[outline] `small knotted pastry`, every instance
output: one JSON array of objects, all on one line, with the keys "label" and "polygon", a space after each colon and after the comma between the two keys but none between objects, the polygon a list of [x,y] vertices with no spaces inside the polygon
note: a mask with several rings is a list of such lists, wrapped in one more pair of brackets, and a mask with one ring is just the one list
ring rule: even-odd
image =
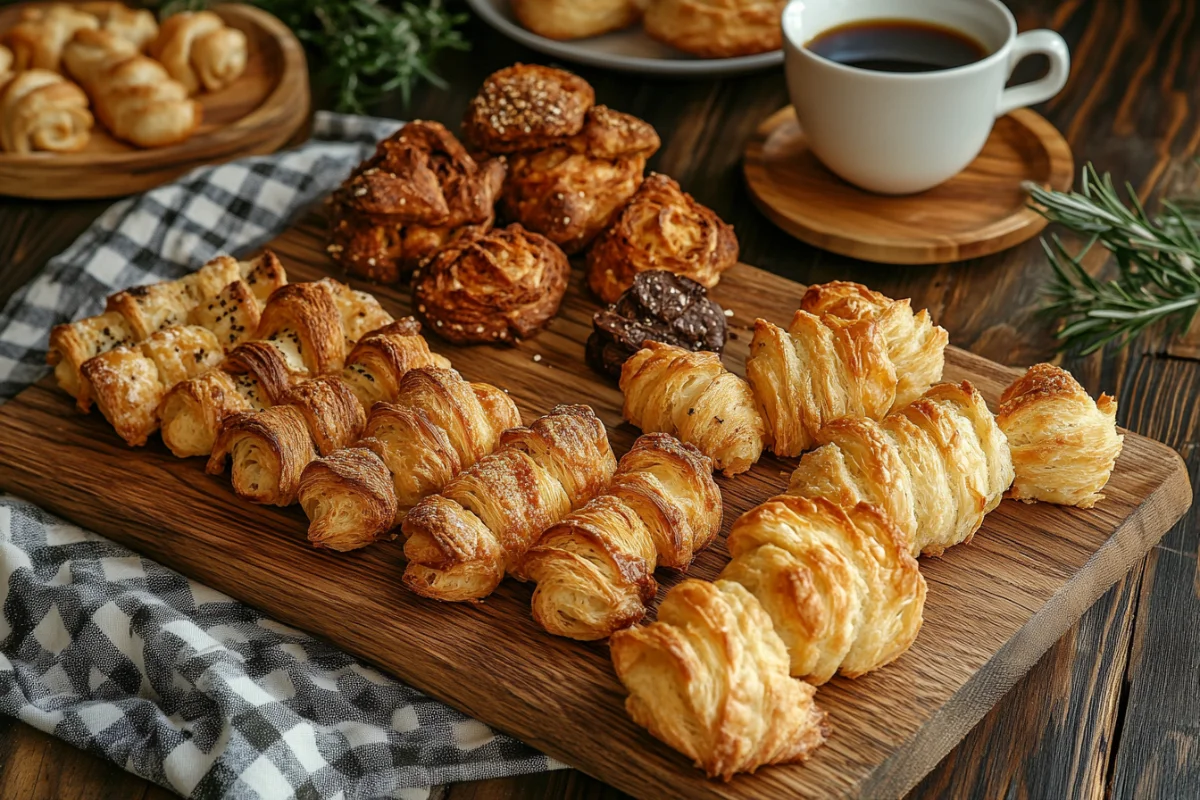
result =
[{"label": "small knotted pastry", "polygon": [[779,50],[782,43],[782,13],[787,0],[649,0],[644,17],[645,32],[652,38],[696,56],[712,59],[752,55]]},{"label": "small knotted pastry", "polygon": [[610,640],[614,671],[629,692],[625,708],[635,722],[692,761],[710,777],[730,780],[736,772],[754,772],[759,766],[803,761],[827,739],[826,713],[814,704],[815,687],[788,676],[788,652],[758,601],[737,583],[721,580],[711,583],[690,578],[672,589],[663,600],[655,623],[616,632]]},{"label": "small knotted pastry", "polygon": [[631,286],[637,273],[648,270],[665,270],[687,277],[709,289],[718,284],[721,274],[737,262],[739,246],[732,227],[724,222],[710,209],[698,203],[667,175],[651,173],[608,228],[597,237],[587,256],[587,284],[604,302],[613,303]]},{"label": "small knotted pastry", "polygon": [[60,72],[64,48],[73,38],[78,31],[98,28],[100,23],[97,17],[65,3],[56,3],[25,8],[21,13],[20,20],[1,37],[4,44],[11,50],[13,57],[11,68],[15,73],[36,69]]},{"label": "small knotted pastry", "polygon": [[750,510],[736,520],[726,541],[732,558],[719,578],[740,584],[754,596],[770,616],[789,653],[791,674],[819,686],[838,672],[854,678],[892,662],[911,646],[921,625],[927,586],[911,553],[911,541],[880,509],[863,503],[846,509],[823,498],[809,499],[784,494]]},{"label": "small knotted pastry", "polygon": [[390,491],[391,473],[374,451],[377,443],[365,438],[358,446],[342,449],[313,461],[304,469],[298,494],[299,503],[312,522],[307,536],[314,547],[346,552],[372,544],[393,527],[397,512],[394,494]]},{"label": "small knotted pastry", "polygon": [[426,340],[420,334],[422,325],[411,317],[405,317],[362,337],[347,356],[342,378],[357,396],[364,410],[369,412],[377,401],[392,401],[397,397],[401,379],[416,367],[432,366],[450,369],[449,359],[430,351]]},{"label": "small knotted pastry", "polygon": [[798,309],[787,331],[762,319],[757,320],[746,366],[746,377],[763,412],[775,454],[793,457],[811,448],[818,430],[827,422],[842,416],[863,416],[880,420],[894,404],[898,379],[877,322],[867,319],[851,322],[829,316],[819,317]]},{"label": "small knotted pastry", "polygon": [[1118,402],[1103,392],[1095,402],[1069,372],[1053,365],[1042,363],[1033,366],[1003,392],[996,421],[1008,439],[1015,475],[1010,494],[1013,498],[1026,502],[1038,501],[1089,508],[1104,497],[1101,491],[1108,481],[1123,445],[1123,436],[1117,433],[1115,418]]},{"label": "small knotted pastry", "polygon": [[557,313],[567,287],[570,265],[564,253],[553,242],[514,223],[468,242],[458,242],[443,249],[424,267],[414,283],[414,305],[422,319],[439,335],[455,344],[506,342],[530,338],[545,328]]},{"label": "small knotted pastry", "polygon": [[84,148],[88,143],[94,122],[88,107],[87,96],[80,87],[52,70],[32,69],[13,76],[0,90],[0,148],[9,153],[26,154],[36,151],[75,152]]},{"label": "small knotted pastry", "polygon": [[513,0],[513,11],[521,25],[539,35],[556,40],[567,40],[585,38],[628,27],[638,21],[642,12],[639,0]]},{"label": "small knotted pastry", "polygon": [[662,144],[653,127],[636,117],[597,104],[587,111],[585,126],[578,134],[558,140],[539,149],[516,152],[508,157],[508,176],[504,184],[503,207],[505,216],[532,231],[543,234],[569,254],[580,252],[609,225],[642,183],[646,161]]},{"label": "small knotted pastry", "polygon": [[623,416],[631,423],[645,432],[664,432],[694,446],[728,477],[745,472],[758,460],[770,438],[748,382],[724,368],[718,354],[706,351],[695,352],[649,340],[644,348],[626,361],[622,369],[620,387],[624,395]]},{"label": "small knotted pastry", "polygon": [[549,145],[560,138],[575,135],[583,128],[587,112],[595,102],[594,89],[582,78],[567,71],[543,66],[518,63],[489,75],[470,103],[463,122],[463,136],[470,150],[496,154],[535,149]]},{"label": "small knotted pastry", "polygon": [[149,54],[163,64],[172,79],[182,84],[190,96],[203,91],[216,91],[236,81],[245,71],[248,55],[247,39],[244,33],[225,24],[221,17],[210,11],[183,11],[172,15],[163,21],[160,32],[149,48]]},{"label": "small knotted pastry", "polygon": [[459,240],[469,240],[490,230],[494,221],[494,206],[506,173],[502,159],[475,160],[442,124],[430,121],[412,121],[378,145],[374,155],[359,165],[329,200],[331,223],[328,253],[350,273],[385,283],[394,283],[446,245]]},{"label": "small knotted pastry", "polygon": [[100,28],[132,43],[140,50],[144,50],[158,35],[159,28],[153,12],[146,9],[134,9],[114,0],[94,0],[77,4],[76,8],[97,18]]},{"label": "small knotted pastry", "polygon": [[603,424],[587,406],[559,406],[526,428],[512,428],[501,436],[500,448],[457,476],[438,493],[425,498],[411,510],[402,523],[408,564],[402,580],[417,594],[445,601],[478,600],[493,592],[508,571],[515,569],[544,530],[593,498],[610,480],[616,465]]},{"label": "small knotted pastry", "polygon": [[721,494],[713,479],[711,461],[697,450],[661,432],[642,435],[619,462],[611,484],[603,493],[547,530],[527,554],[519,569],[519,577],[538,582],[531,601],[535,620],[550,633],[580,640],[598,640],[639,621],[658,590],[653,574],[657,565],[686,571],[696,553],[708,546],[719,532],[722,515]]},{"label": "small knotted pastry", "polygon": [[970,383],[933,385],[921,398],[890,413],[879,423],[862,417],[846,417],[829,422],[816,436],[820,447],[804,455],[790,479],[788,494],[807,497],[824,497],[846,508],[862,501],[880,507],[911,541],[913,555],[938,556],[948,547],[969,541],[982,524],[984,516],[998,505],[1013,479],[1013,463],[1005,437],[979,393]]},{"label": "small knotted pastry", "polygon": [[240,497],[259,504],[286,506],[295,503],[301,474],[306,466],[318,456],[306,425],[305,415],[299,406],[284,404],[270,407],[261,412],[237,412],[223,421],[206,468],[207,473],[217,475],[223,472],[227,457],[233,460],[231,479],[235,493]]},{"label": "small knotted pastry", "polygon": [[877,320],[897,377],[896,396],[893,407],[903,406],[917,399],[930,386],[941,380],[944,364],[944,351],[948,341],[948,331],[934,324],[927,309],[914,314],[909,299],[893,300],[860,284],[842,281],[810,286],[801,299],[800,309],[817,316],[828,315],[852,322],[871,319]]}]

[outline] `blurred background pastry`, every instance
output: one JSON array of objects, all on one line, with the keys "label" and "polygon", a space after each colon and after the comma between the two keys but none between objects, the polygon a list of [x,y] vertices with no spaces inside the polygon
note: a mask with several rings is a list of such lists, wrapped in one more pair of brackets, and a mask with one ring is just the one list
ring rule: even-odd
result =
[{"label": "blurred background pastry", "polygon": [[780,49],[782,42],[781,14],[788,0],[650,0],[645,12],[644,25],[646,33],[653,38],[678,49],[705,58],[724,58],[757,54]]},{"label": "blurred background pastry", "polygon": [[216,91],[232,83],[244,72],[247,60],[247,40],[244,33],[227,25],[221,17],[211,11],[189,12],[184,10],[165,19],[157,38],[150,44],[149,54],[162,63],[172,78],[182,84],[193,95],[203,91]]},{"label": "blurred background pastry", "polygon": [[640,19],[642,12],[639,1],[634,0],[513,0],[513,11],[520,23],[533,32],[551,39],[560,40],[569,40],[589,37],[628,27]]},{"label": "blurred background pastry", "polygon": [[5,152],[23,154],[35,151],[76,152],[87,145],[93,125],[93,116],[88,110],[88,99],[81,88],[58,73],[41,69],[32,69],[16,74],[0,75],[0,146]]}]

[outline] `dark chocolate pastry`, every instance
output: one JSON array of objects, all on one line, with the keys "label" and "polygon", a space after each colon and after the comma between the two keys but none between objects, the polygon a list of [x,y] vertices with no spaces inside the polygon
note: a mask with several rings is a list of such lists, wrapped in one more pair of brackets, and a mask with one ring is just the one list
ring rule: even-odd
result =
[{"label": "dark chocolate pastry", "polygon": [[707,289],[691,279],[663,270],[648,270],[637,274],[631,287],[611,306],[596,313],[593,319],[593,331],[587,342],[586,355],[589,366],[602,374],[619,377],[623,363],[641,348],[644,341],[652,340],[693,350],[722,351],[726,337],[726,318],[722,307],[707,297]]}]

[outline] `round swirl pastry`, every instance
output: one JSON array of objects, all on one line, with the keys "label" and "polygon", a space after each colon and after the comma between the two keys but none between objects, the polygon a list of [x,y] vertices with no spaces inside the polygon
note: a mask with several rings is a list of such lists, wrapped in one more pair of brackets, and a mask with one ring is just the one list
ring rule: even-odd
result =
[{"label": "round swirl pastry", "polygon": [[394,282],[445,245],[460,238],[471,238],[490,229],[494,219],[493,208],[506,172],[502,162],[491,158],[477,163],[446,128],[438,122],[413,121],[380,143],[373,157],[362,163],[330,198],[331,228],[330,255],[352,274],[384,282]]},{"label": "round swirl pastry", "polygon": [[644,17],[645,32],[651,37],[681,50],[706,58],[724,58],[756,54],[780,49],[782,42],[781,15],[787,0],[651,0]]},{"label": "round swirl pastry", "polygon": [[427,264],[414,284],[414,305],[429,327],[444,338],[456,344],[507,341],[532,337],[548,324],[557,312],[567,286],[569,266],[566,256],[553,242],[514,223],[467,242],[455,243],[442,250]]},{"label": "round swirl pastry", "polygon": [[718,283],[722,272],[737,262],[738,243],[732,227],[724,222],[710,209],[698,203],[668,176],[651,173],[608,229],[598,236],[587,256],[588,282],[593,291],[606,302],[613,303],[631,286],[637,273],[647,270],[660,269],[686,276],[709,289]]},{"label": "round swirl pastry", "polygon": [[547,236],[569,254],[581,251],[608,225],[642,183],[646,159],[660,147],[660,139],[652,126],[636,117],[599,105],[588,111],[583,129],[577,134],[542,149],[516,153],[508,157],[509,175],[504,185],[503,210],[505,215],[529,229]]},{"label": "round swirl pastry", "polygon": [[539,35],[558,40],[567,40],[591,37],[630,26],[640,18],[641,10],[637,0],[513,0],[513,10],[521,25]]},{"label": "round swirl pastry", "polygon": [[506,153],[543,147],[562,137],[575,135],[583,128],[586,114],[595,102],[594,90],[585,80],[567,71],[542,66],[519,63],[490,75],[469,105],[463,126],[464,139],[472,149],[492,153]]}]

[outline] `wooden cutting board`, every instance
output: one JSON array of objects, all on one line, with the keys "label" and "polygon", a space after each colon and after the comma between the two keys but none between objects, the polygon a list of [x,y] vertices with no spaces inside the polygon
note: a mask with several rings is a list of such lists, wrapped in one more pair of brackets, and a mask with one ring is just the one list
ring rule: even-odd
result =
[{"label": "wooden cutting board", "polygon": [[[881,797],[900,795],[931,769],[1102,593],[1130,569],[1186,509],[1192,499],[1184,465],[1174,450],[1129,432],[1104,502],[1088,511],[1005,501],[987,520],[973,542],[921,563],[929,585],[924,627],[913,648],[893,665],[856,681],[837,678],[818,692],[818,702],[830,712],[833,735],[806,765],[774,767],[724,783],[707,780],[681,756],[650,737],[627,717],[605,644],[583,644],[546,635],[530,619],[530,587],[508,580],[486,603],[450,605],[423,600],[401,587],[402,549],[398,540],[349,554],[313,550],[306,541],[302,512],[253,506],[232,495],[227,478],[204,475],[202,459],[175,460],[158,441],[131,453],[98,414],[79,416],[68,398],[45,380],[0,408],[0,486],[354,653],[449,704],[633,795],[646,798]],[[515,347],[454,348],[430,339],[471,380],[491,381],[510,390],[527,420],[561,402],[589,402],[606,423],[619,456],[639,433],[621,420],[619,390],[587,369],[582,354],[595,303],[585,292],[578,269],[560,315],[543,335]],[[741,264],[729,271],[711,295],[734,314],[725,361],[740,373],[755,316],[786,323],[800,299],[801,285]],[[720,481],[725,501],[725,531],[736,516],[783,489],[793,462],[767,457],[746,475]],[[293,280],[312,279],[333,270],[322,249],[321,222],[314,217],[273,243]],[[952,347],[947,354],[946,379],[973,381],[993,404],[1015,372]],[[723,539],[699,557],[690,574],[712,580],[727,560]],[[410,308],[404,291],[367,285],[396,316]],[[663,591],[678,580],[664,575]]]}]

